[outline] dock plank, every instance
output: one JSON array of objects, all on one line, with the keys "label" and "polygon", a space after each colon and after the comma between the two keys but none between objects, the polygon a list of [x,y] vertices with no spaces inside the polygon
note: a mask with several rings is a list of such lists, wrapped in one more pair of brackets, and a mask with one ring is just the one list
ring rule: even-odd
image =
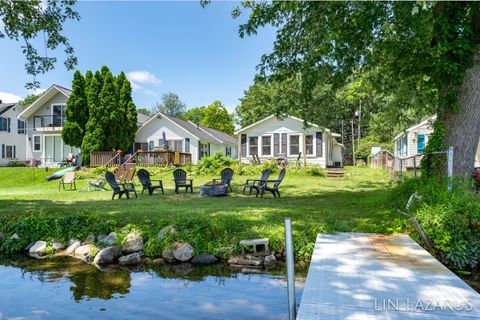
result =
[{"label": "dock plank", "polygon": [[430,320],[465,319],[480,319],[480,295],[409,237],[401,234],[388,235],[357,233],[341,233],[334,235],[318,235],[299,309],[297,319],[301,320],[314,319],[347,319],[351,320],[378,319],[426,319]]}]

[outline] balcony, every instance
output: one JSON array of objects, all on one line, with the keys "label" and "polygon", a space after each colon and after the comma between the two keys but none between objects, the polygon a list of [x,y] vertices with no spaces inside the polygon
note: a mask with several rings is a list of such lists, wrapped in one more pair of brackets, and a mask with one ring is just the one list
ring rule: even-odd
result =
[{"label": "balcony", "polygon": [[63,127],[65,123],[65,116],[59,115],[44,115],[40,116],[34,116],[33,119],[33,130],[36,131],[60,131]]}]

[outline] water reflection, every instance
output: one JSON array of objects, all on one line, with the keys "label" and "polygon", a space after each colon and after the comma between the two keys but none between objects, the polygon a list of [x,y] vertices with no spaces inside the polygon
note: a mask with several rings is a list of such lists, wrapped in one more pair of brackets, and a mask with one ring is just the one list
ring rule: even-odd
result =
[{"label": "water reflection", "polygon": [[[22,258],[11,260],[0,260],[0,320],[17,318],[32,319],[83,319],[87,318],[148,319],[158,318],[173,319],[287,319],[286,283],[283,269],[276,270],[267,275],[232,273],[226,265],[217,265],[205,267],[193,267],[187,264],[172,266],[143,267],[133,271],[114,266],[101,271],[78,260],[66,257],[50,260],[38,261]],[[298,302],[300,299],[304,272],[300,272],[297,287]]]}]

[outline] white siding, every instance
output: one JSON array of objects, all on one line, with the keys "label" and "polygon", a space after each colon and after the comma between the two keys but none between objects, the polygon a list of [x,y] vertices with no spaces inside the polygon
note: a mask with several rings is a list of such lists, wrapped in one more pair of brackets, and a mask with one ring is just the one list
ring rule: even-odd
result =
[{"label": "white siding", "polygon": [[[240,141],[242,133],[247,135],[247,150],[246,157],[241,157],[241,161],[245,163],[251,161],[250,146],[250,137],[258,137],[258,152],[260,159],[266,160],[274,158],[273,150],[274,148],[274,134],[278,132],[280,140],[280,153],[285,153],[281,150],[282,142],[282,134],[287,134],[287,158],[290,160],[296,160],[299,155],[290,153],[290,146],[291,136],[299,136],[299,150],[302,154],[301,160],[303,159],[304,145],[304,135],[313,135],[313,154],[307,155],[307,162],[311,164],[316,164],[325,167],[333,164],[333,158],[330,158],[327,164],[328,152],[326,144],[332,139],[336,142],[328,131],[317,127],[311,127],[304,130],[302,122],[291,118],[285,118],[281,120],[273,117],[238,133],[238,145],[240,148]],[[262,154],[262,136],[271,136],[271,154]],[[316,132],[322,132],[322,155],[317,155],[316,144]],[[241,148],[237,151],[240,155]]]},{"label": "white siding", "polygon": [[157,118],[154,119],[146,125],[140,128],[137,132],[135,138],[135,143],[148,143],[149,141],[153,141],[155,147],[159,146],[159,141],[162,137],[164,131],[167,140],[183,140],[183,151],[185,151],[185,138],[190,138],[190,152],[192,156],[192,163],[196,164],[198,160],[198,139],[194,136],[176,124],[167,119],[163,117],[161,119]]},{"label": "white siding", "polygon": [[[26,134],[18,134],[18,121],[17,117],[21,110],[19,106],[15,106],[11,108],[0,116],[4,118],[10,119],[10,132],[6,131],[0,131],[0,148],[4,145],[5,151],[5,158],[1,155],[2,150],[0,149],[0,161],[0,166],[5,166],[9,164],[11,160],[26,161]],[[7,158],[6,150],[7,146],[12,146],[12,151],[15,145],[15,157]]]}]

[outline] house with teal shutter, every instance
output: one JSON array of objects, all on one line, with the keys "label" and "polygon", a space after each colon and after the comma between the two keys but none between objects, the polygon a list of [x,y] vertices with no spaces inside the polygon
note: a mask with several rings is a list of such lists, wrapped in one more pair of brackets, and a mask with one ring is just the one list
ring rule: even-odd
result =
[{"label": "house with teal shutter", "polygon": [[[403,132],[397,135],[394,139],[394,156],[397,158],[406,158],[418,155],[416,161],[420,160],[426,146],[433,131],[433,125],[438,116],[434,115],[407,129]],[[477,147],[475,165],[476,167],[480,166],[480,141]],[[413,161],[407,161],[406,164],[407,168],[413,166]],[[420,162],[416,162],[418,167]]]},{"label": "house with teal shutter", "polygon": [[22,112],[23,108],[17,103],[3,103],[0,99],[0,166],[6,166],[13,161],[26,161],[26,146],[25,142],[26,130],[26,126],[24,121],[17,119],[17,116]]}]

